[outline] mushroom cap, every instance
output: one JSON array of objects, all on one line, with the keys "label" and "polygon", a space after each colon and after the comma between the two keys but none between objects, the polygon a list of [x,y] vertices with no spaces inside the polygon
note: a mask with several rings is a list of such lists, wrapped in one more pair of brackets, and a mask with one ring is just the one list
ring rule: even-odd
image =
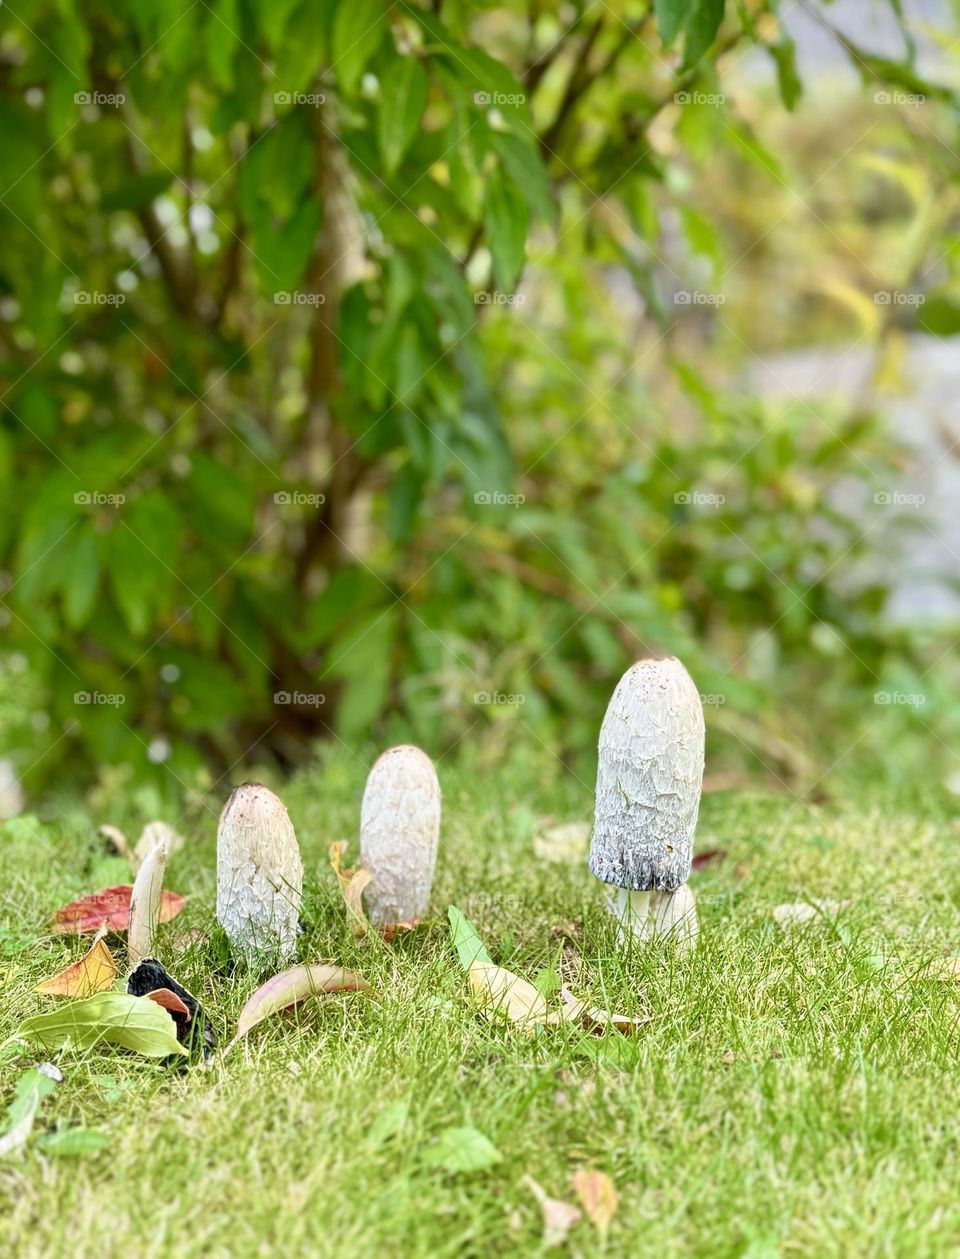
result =
[{"label": "mushroom cap", "polygon": [[235,948],[251,957],[260,952],[279,952],[284,958],[293,952],[297,938],[302,887],[302,863],[294,829],[283,802],[271,791],[260,784],[245,784],[235,789],[225,804],[219,821],[217,843],[217,917]]},{"label": "mushroom cap", "polygon": [[400,745],[387,750],[377,759],[367,779],[361,807],[360,858],[362,867],[371,873],[371,879],[363,895],[370,920],[377,925],[419,919],[427,909],[435,866],[441,815],[441,793],[436,771],[430,757],[413,745]]},{"label": "mushroom cap", "polygon": [[603,882],[638,891],[652,890],[673,891],[686,881],[691,869],[693,836],[697,820],[704,767],[705,731],[701,700],[695,684],[678,659],[637,661],[620,679],[606,711],[600,733],[595,818],[589,868]]}]

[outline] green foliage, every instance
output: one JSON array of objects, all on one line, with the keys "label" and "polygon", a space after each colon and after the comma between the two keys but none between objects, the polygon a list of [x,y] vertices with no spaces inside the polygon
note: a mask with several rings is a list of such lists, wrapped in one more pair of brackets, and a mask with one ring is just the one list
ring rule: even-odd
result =
[{"label": "green foliage", "polygon": [[[482,720],[496,740],[514,738],[517,719],[561,754],[589,758],[599,714],[616,674],[646,645],[684,652],[710,685],[760,710],[772,676],[806,658],[842,658],[845,683],[871,684],[890,661],[910,664],[911,654],[873,625],[884,592],[877,581],[848,596],[830,557],[859,551],[858,526],[831,504],[830,484],[848,476],[869,484],[894,455],[866,415],[817,417],[801,406],[779,415],[703,366],[710,335],[676,343],[676,278],[720,286],[732,265],[766,241],[772,198],[792,176],[786,144],[770,146],[722,92],[723,51],[757,44],[769,54],[788,110],[801,98],[793,45],[770,6],[689,0],[573,6],[565,19],[519,5],[220,0],[208,4],[38,0],[0,12],[5,67],[0,84],[0,219],[6,247],[0,269],[0,470],[5,632],[30,680],[8,671],[0,692],[5,739],[31,785],[128,765],[133,779],[181,792],[255,754],[294,759],[306,737],[327,732],[353,745],[400,722],[437,752]],[[905,235],[936,255],[950,205],[932,179]],[[934,333],[955,326],[955,250],[923,319]],[[848,53],[867,80],[920,90],[915,67]],[[626,281],[643,305],[644,361],[609,286]],[[747,212],[725,215],[708,193],[723,180],[751,188]],[[777,320],[738,324],[750,301],[726,313],[737,337],[759,345]],[[719,511],[677,494],[724,494]],[[932,84],[931,108],[948,110],[949,92]]]}]

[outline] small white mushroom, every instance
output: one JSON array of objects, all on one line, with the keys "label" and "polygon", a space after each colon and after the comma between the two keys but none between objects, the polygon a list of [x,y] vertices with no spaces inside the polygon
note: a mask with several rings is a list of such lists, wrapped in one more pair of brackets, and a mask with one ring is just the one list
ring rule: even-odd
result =
[{"label": "small white mushroom", "polygon": [[298,931],[302,886],[302,863],[295,833],[284,803],[272,792],[260,784],[246,784],[234,790],[225,805],[219,821],[217,843],[217,916],[234,948],[252,961],[258,953],[275,953],[287,958],[294,950]]},{"label": "small white mushroom", "polygon": [[441,793],[436,771],[430,758],[416,746],[401,745],[384,752],[374,764],[366,783],[361,806],[360,863],[373,876],[363,895],[370,920],[377,925],[416,920],[424,914],[428,904],[437,854],[441,811]]},{"label": "small white mushroom", "polygon": [[610,897],[610,906],[621,922],[621,940],[626,929],[644,941],[670,936],[684,943],[693,942],[698,930],[694,897],[685,884],[691,870],[693,837],[698,815],[704,765],[705,726],[699,692],[686,670],[676,658],[638,661],[623,675],[607,708],[600,734],[595,819],[589,867],[599,879],[619,890]]}]

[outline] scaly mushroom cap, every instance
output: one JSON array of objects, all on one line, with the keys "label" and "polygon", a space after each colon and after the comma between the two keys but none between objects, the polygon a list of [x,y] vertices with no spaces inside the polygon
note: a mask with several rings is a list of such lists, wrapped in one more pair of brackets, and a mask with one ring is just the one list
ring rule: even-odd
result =
[{"label": "scaly mushroom cap", "polygon": [[284,804],[274,793],[259,784],[246,784],[234,790],[225,805],[219,821],[217,849],[217,916],[235,949],[252,958],[259,952],[277,952],[285,958],[294,951],[298,929],[302,886],[302,863],[294,829]]},{"label": "scaly mushroom cap", "polygon": [[704,767],[705,731],[701,700],[693,680],[677,658],[638,661],[623,675],[611,699],[600,731],[595,820],[589,868],[601,881],[636,891],[673,891],[685,882],[691,870],[693,836],[697,820]]},{"label": "scaly mushroom cap", "polygon": [[378,925],[417,919],[426,911],[435,867],[441,815],[441,793],[436,771],[430,758],[416,746],[401,745],[384,752],[375,763],[367,779],[361,806],[360,858],[362,867],[371,873],[372,878],[364,893],[365,906],[371,921]]}]

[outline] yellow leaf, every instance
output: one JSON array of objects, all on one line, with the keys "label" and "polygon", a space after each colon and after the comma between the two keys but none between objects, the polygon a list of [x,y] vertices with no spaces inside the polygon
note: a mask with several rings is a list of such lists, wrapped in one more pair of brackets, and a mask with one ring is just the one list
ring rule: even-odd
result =
[{"label": "yellow leaf", "polygon": [[342,866],[342,861],[347,845],[345,841],[336,841],[329,846],[329,857],[331,866],[337,878],[343,898],[355,935],[360,936],[366,935],[370,927],[362,905],[362,895],[372,876],[370,872],[361,868],[356,870],[349,869]]},{"label": "yellow leaf", "polygon": [[612,1219],[616,1212],[618,1204],[618,1195],[612,1179],[605,1173],[593,1170],[580,1169],[573,1174],[574,1189],[588,1217],[605,1240]]},{"label": "yellow leaf", "polygon": [[544,997],[533,985],[505,969],[489,963],[474,960],[469,969],[469,982],[485,1014],[490,1017],[505,1017],[531,1033],[536,1023],[547,1022],[547,1005]]},{"label": "yellow leaf", "polygon": [[118,968],[111,953],[104,940],[100,938],[96,940],[87,953],[79,960],[58,974],[37,985],[36,991],[50,995],[85,998],[110,988],[117,976]]}]

